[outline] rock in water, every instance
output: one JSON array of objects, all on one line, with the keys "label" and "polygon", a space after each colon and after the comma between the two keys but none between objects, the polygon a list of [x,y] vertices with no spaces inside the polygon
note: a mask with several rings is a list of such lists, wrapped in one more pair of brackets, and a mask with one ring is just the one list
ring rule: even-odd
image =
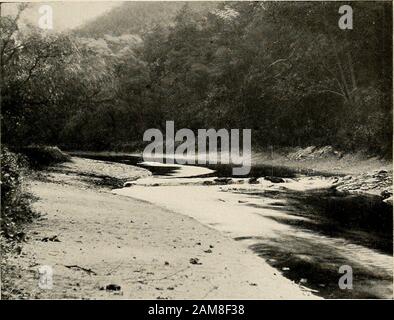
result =
[{"label": "rock in water", "polygon": [[393,196],[391,196],[388,198],[383,200],[383,202],[387,203],[388,204],[393,205]]},{"label": "rock in water", "polygon": [[258,184],[259,182],[257,177],[251,177],[250,179],[249,177],[248,183],[251,184]]},{"label": "rock in water", "polygon": [[392,194],[392,190],[391,188],[387,188],[385,189],[381,192],[381,196],[385,199],[392,197],[393,193]]},{"label": "rock in water", "polygon": [[285,180],[279,177],[270,176],[266,176],[265,179],[266,180],[270,181],[274,183],[284,183],[285,181]]},{"label": "rock in water", "polygon": [[222,185],[229,184],[233,183],[233,180],[230,178],[217,178],[213,180],[215,181],[214,182],[218,184],[224,184]]},{"label": "rock in water", "polygon": [[125,182],[123,185],[123,187],[130,187],[134,185],[136,183],[130,182]]}]

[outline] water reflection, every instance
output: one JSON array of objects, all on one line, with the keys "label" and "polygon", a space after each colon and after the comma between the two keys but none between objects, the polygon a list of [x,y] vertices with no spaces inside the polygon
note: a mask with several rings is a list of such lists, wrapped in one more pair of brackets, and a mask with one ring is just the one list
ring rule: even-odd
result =
[{"label": "water reflection", "polygon": [[[256,243],[249,247],[260,256],[266,259],[268,263],[279,270],[288,278],[306,287],[311,288],[317,291],[315,293],[326,298],[388,298],[392,297],[392,273],[391,268],[376,265],[376,261],[371,261],[369,264],[364,261],[361,263],[358,256],[363,254],[362,248],[353,248],[358,251],[353,251],[349,246],[347,249],[345,244],[338,241],[335,246],[330,240],[326,243],[319,238],[282,234],[274,239],[255,239]],[[341,275],[338,271],[341,265],[350,265],[353,270],[353,290],[341,290],[337,284]],[[382,261],[387,264],[388,261]],[[365,254],[369,254],[366,250]]]},{"label": "water reflection", "polygon": [[[380,197],[376,196],[360,195],[348,194],[329,189],[311,190],[307,192],[293,191],[294,190],[253,192],[252,191],[251,195],[267,198],[276,199],[281,199],[281,201],[274,202],[260,208],[274,208],[287,214],[283,216],[272,216],[271,219],[297,227],[309,230],[332,237],[343,237],[356,243],[362,245],[375,249],[387,254],[393,255],[393,221],[392,206],[383,202]],[[308,219],[291,219],[290,216],[303,217]]]},{"label": "water reflection", "polygon": [[[281,271],[288,278],[306,287],[316,290],[316,294],[329,298],[392,298],[393,268],[393,220],[392,207],[381,201],[380,197],[353,195],[339,193],[333,190],[316,190],[305,192],[286,190],[274,190],[276,191],[252,192],[248,194],[254,197],[262,197],[274,200],[268,204],[260,205],[251,203],[246,205],[258,208],[271,210],[261,210],[261,216],[292,226],[293,232],[282,233],[278,232],[275,237],[267,238],[250,236],[236,239],[250,244],[250,248],[274,267]],[[353,290],[341,290],[338,285],[338,281],[341,276],[338,272],[340,265],[350,265],[353,269]],[[276,215],[266,214],[273,209],[281,214]]]}]

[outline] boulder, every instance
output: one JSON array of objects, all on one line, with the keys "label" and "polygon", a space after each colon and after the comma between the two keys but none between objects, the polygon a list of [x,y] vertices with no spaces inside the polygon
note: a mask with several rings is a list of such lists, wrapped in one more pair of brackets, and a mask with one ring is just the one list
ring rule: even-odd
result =
[{"label": "boulder", "polygon": [[119,291],[121,290],[121,286],[116,284],[109,284],[104,287],[101,287],[100,290],[104,290],[105,289],[107,291]]},{"label": "boulder", "polygon": [[229,178],[221,177],[222,178],[218,178],[214,179],[214,182],[217,184],[224,185],[233,183],[233,179]]},{"label": "boulder", "polygon": [[282,178],[273,176],[266,176],[265,179],[266,180],[270,181],[274,183],[283,183],[286,181]]},{"label": "boulder", "polygon": [[386,199],[392,197],[393,193],[392,192],[392,188],[388,188],[384,189],[381,193],[381,196]]},{"label": "boulder", "polygon": [[252,177],[248,179],[248,183],[251,184],[259,184],[258,178],[256,177]]},{"label": "boulder", "polygon": [[388,198],[383,200],[383,202],[387,203],[388,204],[393,205],[393,196],[391,196]]},{"label": "boulder", "polygon": [[123,187],[131,187],[132,186],[136,184],[133,182],[125,182],[123,185]]}]

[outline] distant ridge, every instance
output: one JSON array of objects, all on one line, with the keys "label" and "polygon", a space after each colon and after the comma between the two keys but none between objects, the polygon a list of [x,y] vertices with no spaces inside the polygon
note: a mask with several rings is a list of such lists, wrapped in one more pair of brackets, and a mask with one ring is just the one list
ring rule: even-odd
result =
[{"label": "distant ridge", "polygon": [[178,11],[187,3],[192,10],[198,12],[203,12],[211,9],[217,6],[221,2],[191,2],[175,1],[171,2],[155,1],[137,1],[133,2],[126,2],[119,6],[113,9],[92,21],[75,30],[76,34],[80,36],[95,38],[100,38],[106,35],[119,36],[123,34],[135,34],[142,35],[153,28],[158,25],[163,27],[170,26],[173,22]]}]

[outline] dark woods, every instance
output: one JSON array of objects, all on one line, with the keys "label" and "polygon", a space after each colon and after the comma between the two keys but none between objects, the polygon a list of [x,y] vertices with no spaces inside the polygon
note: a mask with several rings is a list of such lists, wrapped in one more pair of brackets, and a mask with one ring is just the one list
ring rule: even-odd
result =
[{"label": "dark woods", "polygon": [[198,3],[126,3],[103,17],[75,31],[61,34],[44,32],[33,25],[26,29],[18,28],[18,17],[1,16],[1,100],[2,142],[12,146],[39,144],[57,145],[66,149],[105,150],[133,150],[141,148],[143,131],[151,127],[162,128],[166,120],[174,120],[177,128],[252,128],[253,144],[263,147],[270,145],[283,146],[332,145],[347,151],[366,150],[373,154],[390,157],[392,150],[392,5],[388,2],[351,2],[354,16],[353,30],[341,30],[338,25],[340,3],[259,2]]}]

